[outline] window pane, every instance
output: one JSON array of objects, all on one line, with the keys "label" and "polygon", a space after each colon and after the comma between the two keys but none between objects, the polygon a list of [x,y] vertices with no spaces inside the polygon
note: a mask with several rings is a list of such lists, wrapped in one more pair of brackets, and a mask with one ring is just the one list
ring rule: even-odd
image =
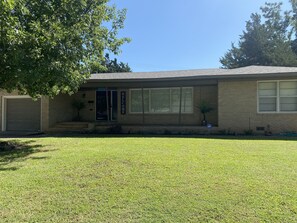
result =
[{"label": "window pane", "polygon": [[[141,113],[142,111],[142,90],[131,90],[131,112]],[[144,107],[144,111],[147,112],[149,111],[149,90],[144,90]]]},{"label": "window pane", "polygon": [[144,97],[144,111],[145,113],[149,112],[149,90],[148,89],[144,89],[144,93],[143,91]]},{"label": "window pane", "polygon": [[280,82],[280,96],[296,96],[297,94],[297,81],[284,81]]},{"label": "window pane", "polygon": [[276,96],[277,94],[277,83],[275,82],[262,82],[264,83],[259,83],[258,86],[258,92],[259,96]]},{"label": "window pane", "polygon": [[172,88],[171,91],[171,112],[174,113],[179,113],[180,107],[180,89],[178,88]]},{"label": "window pane", "polygon": [[151,112],[162,113],[166,112],[169,113],[170,111],[170,89],[151,89]]},{"label": "window pane", "polygon": [[277,102],[276,98],[259,98],[259,111],[263,112],[267,111],[265,112],[272,111],[276,111],[276,100]]},{"label": "window pane", "polygon": [[297,97],[281,97],[280,100],[280,110],[283,111],[297,111]]},{"label": "window pane", "polygon": [[182,112],[189,113],[191,113],[193,110],[193,101],[192,88],[183,88],[182,95]]},{"label": "window pane", "polygon": [[141,90],[131,90],[131,112],[142,112],[142,95]]}]

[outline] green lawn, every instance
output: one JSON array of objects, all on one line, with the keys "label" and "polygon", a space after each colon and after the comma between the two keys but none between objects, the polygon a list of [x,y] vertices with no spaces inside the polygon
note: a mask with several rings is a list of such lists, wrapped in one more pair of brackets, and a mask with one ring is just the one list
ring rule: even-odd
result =
[{"label": "green lawn", "polygon": [[0,152],[0,222],[186,222],[297,222],[297,141],[273,140],[225,139],[179,138],[98,138],[52,137],[48,138],[14,139],[23,146],[18,150]]}]

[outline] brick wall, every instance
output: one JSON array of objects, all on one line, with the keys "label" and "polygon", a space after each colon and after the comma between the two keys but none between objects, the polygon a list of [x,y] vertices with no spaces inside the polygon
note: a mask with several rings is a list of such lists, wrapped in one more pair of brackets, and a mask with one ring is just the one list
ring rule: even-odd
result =
[{"label": "brick wall", "polygon": [[67,94],[61,94],[57,96],[52,99],[49,99],[49,125],[50,127],[54,127],[56,123],[63,122],[68,122],[73,121],[77,114],[75,109],[72,107],[72,103],[75,99],[84,102],[85,106],[85,108],[80,111],[80,115],[82,119],[81,121],[87,121],[94,122],[95,120],[95,110],[96,102],[95,100],[96,96],[96,92],[97,91],[93,90],[86,91],[80,91],[70,96]]},{"label": "brick wall", "polygon": [[256,127],[267,127],[267,125],[271,125],[270,126],[272,133],[279,133],[289,131],[297,131],[297,113],[293,114],[269,114],[257,113],[257,81],[220,81],[218,85],[218,95],[219,111],[218,116],[219,124],[219,128],[227,130],[229,129],[236,132],[241,133],[245,130],[251,129],[255,132],[260,133],[264,131],[256,131]]}]

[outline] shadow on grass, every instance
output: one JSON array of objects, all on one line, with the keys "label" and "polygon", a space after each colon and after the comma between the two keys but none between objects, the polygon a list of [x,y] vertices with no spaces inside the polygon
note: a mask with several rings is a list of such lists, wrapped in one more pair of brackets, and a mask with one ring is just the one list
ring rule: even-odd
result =
[{"label": "shadow on grass", "polygon": [[7,138],[31,138],[29,139],[36,138],[185,138],[210,139],[233,140],[269,140],[290,141],[297,141],[297,135],[274,135],[270,136],[258,135],[230,135],[208,134],[162,134],[146,133],[138,134],[134,133],[128,134],[106,134],[102,133],[84,132],[62,132],[60,133],[44,133],[25,135],[14,135],[13,133],[9,135],[3,135],[2,136],[0,132],[0,137]]},{"label": "shadow on grass", "polygon": [[269,140],[290,141],[297,141],[297,136],[274,135],[273,136],[255,135],[224,135],[208,134],[210,135],[204,134],[149,134],[112,134],[90,133],[70,133],[64,132],[66,133],[54,133],[44,134],[36,136],[24,136],[21,138],[181,138],[196,139],[194,138],[201,139],[210,139],[233,140]]},{"label": "shadow on grass", "polygon": [[[28,159],[30,155],[41,152],[48,152],[45,150],[41,150],[42,145],[36,145],[34,140],[23,141],[15,140],[11,140],[7,141],[0,141],[0,171],[7,171],[16,170],[20,168],[18,167],[11,167],[10,165],[15,162],[19,162]],[[48,157],[31,157],[31,159],[45,159]]]}]

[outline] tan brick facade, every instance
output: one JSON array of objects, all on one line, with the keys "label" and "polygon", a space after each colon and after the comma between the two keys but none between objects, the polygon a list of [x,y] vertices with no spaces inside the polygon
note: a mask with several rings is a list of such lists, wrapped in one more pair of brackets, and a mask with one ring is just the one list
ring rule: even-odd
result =
[{"label": "tan brick facade", "polygon": [[84,102],[84,103],[86,107],[80,111],[80,116],[82,117],[82,121],[93,122],[96,120],[95,113],[96,115],[96,105],[95,101],[96,97],[96,91],[94,90],[83,90],[85,91],[80,91],[73,95],[61,94],[52,99],[49,99],[49,127],[54,127],[57,123],[64,122],[68,122],[73,121],[73,120],[76,115],[76,110],[72,107],[72,103],[75,99]]},{"label": "tan brick facade", "polygon": [[279,133],[291,131],[297,131],[297,113],[290,114],[286,113],[280,114],[258,113],[257,110],[257,81],[220,81],[218,85],[218,103],[219,111],[218,116],[219,124],[219,128],[222,129],[233,131],[240,133],[244,132],[246,130],[250,129],[257,133],[263,133],[263,131],[256,131],[256,127],[263,127],[267,128],[268,124],[270,126],[272,133]]},{"label": "tan brick facade", "polygon": [[[263,134],[264,130],[257,131],[257,127],[265,128],[269,125],[273,134],[292,131],[297,131],[297,113],[283,113],[277,114],[257,113],[257,80],[247,80],[233,81],[229,80],[227,81],[219,81],[218,85],[202,86],[197,86],[193,87],[194,99],[193,97],[194,111],[192,114],[182,114],[179,122],[179,114],[144,114],[144,120],[142,114],[131,114],[129,106],[129,94],[130,92],[128,88],[118,88],[118,119],[116,123],[123,125],[173,125],[200,126],[202,117],[199,111],[198,106],[200,101],[204,100],[210,103],[216,109],[206,116],[209,122],[223,130],[240,133],[250,129],[256,133]],[[76,114],[71,104],[74,99],[82,100],[86,106],[81,112],[82,121],[91,122],[96,122],[96,89],[83,90],[71,96],[67,95],[60,95],[51,100],[47,97],[42,97],[41,102],[41,130],[46,131],[60,122],[67,122],[72,121]],[[17,93],[8,93],[2,90],[0,93],[0,126],[2,126],[3,97],[6,96],[17,96]],[[122,91],[126,92],[126,114],[121,114],[120,107],[121,103],[120,99],[120,95]]]}]

